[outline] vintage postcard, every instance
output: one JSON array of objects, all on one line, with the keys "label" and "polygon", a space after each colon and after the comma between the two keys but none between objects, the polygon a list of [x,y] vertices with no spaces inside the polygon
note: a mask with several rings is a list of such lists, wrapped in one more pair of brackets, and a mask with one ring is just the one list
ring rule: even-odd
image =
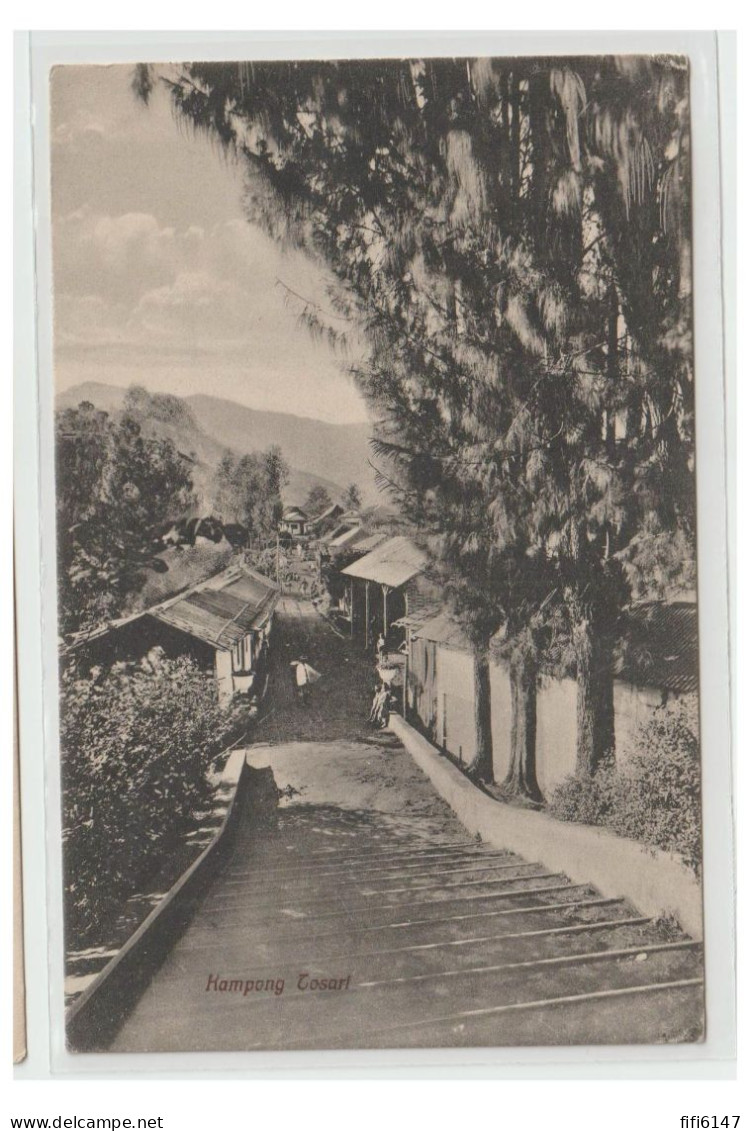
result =
[{"label": "vintage postcard", "polygon": [[74,1053],[692,1044],[705,1040],[697,559],[690,64],[684,55],[588,55],[57,65],[50,73],[51,219],[53,261],[58,662],[67,1046]]}]

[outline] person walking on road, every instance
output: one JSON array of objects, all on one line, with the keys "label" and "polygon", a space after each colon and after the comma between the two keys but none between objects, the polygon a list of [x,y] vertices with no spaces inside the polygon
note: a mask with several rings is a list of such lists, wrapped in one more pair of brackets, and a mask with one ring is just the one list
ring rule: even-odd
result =
[{"label": "person walking on road", "polygon": [[301,660],[297,660],[292,662],[291,666],[293,670],[293,674],[298,698],[303,704],[307,704],[309,695],[309,683],[307,670],[305,662]]},{"label": "person walking on road", "polygon": [[317,681],[320,677],[320,673],[313,668],[305,660],[296,660],[291,663],[291,667],[294,669],[293,673],[298,696],[302,703],[307,705],[309,698],[309,689],[311,684]]}]

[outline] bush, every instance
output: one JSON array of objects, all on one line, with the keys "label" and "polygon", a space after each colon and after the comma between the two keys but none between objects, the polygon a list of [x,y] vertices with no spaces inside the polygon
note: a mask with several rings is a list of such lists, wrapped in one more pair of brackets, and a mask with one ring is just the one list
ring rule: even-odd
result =
[{"label": "bush", "polygon": [[69,937],[79,943],[93,939],[115,911],[132,894],[211,801],[210,771],[218,755],[225,749],[238,729],[237,713],[219,706],[214,680],[190,658],[167,659],[158,649],[139,664],[119,664],[95,678],[63,677],[61,692],[61,746],[62,752],[64,884],[66,927]]},{"label": "bush", "polygon": [[548,803],[548,812],[559,820],[584,824],[599,825],[608,824],[612,811],[615,776],[615,761],[609,758],[599,768],[595,775],[591,778],[572,775],[564,779],[555,789]]},{"label": "bush", "polygon": [[605,826],[618,834],[675,854],[698,875],[701,867],[701,775],[698,733],[698,709],[696,697],[686,697],[656,711],[650,721],[638,734],[636,751],[622,763],[606,762],[592,778],[568,777],[555,789],[547,810],[560,820]]}]

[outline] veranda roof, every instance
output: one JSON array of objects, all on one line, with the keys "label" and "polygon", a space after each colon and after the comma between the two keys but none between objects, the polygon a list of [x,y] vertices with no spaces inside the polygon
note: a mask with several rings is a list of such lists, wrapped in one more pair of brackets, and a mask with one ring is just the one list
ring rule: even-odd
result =
[{"label": "veranda roof", "polygon": [[344,576],[372,581],[393,588],[397,588],[405,584],[424,570],[427,560],[424,554],[411,540],[404,536],[398,536],[389,539],[341,571]]},{"label": "veranda roof", "polygon": [[412,631],[414,636],[445,645],[446,647],[469,651],[469,641],[463,629],[446,613],[440,613],[413,625]]}]

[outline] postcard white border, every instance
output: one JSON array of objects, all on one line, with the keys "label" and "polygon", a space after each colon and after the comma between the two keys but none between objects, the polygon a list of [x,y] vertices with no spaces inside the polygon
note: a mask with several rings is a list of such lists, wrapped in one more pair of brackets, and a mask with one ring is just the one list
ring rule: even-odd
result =
[{"label": "postcard white border", "polygon": [[[733,1074],[735,1021],[734,883],[731,734],[728,632],[728,588],[721,214],[717,40],[713,32],[466,33],[135,33],[33,33],[18,38],[17,77],[18,112],[17,193],[29,199],[33,167],[33,241],[29,215],[17,230],[16,504],[17,590],[29,1042],[29,1059],[16,1069],[16,1077],[137,1078],[141,1079],[257,1077],[488,1076],[510,1078],[725,1078]],[[49,69],[57,64],[240,58],[375,57],[418,54],[461,55],[650,53],[673,52],[690,56],[691,68],[698,491],[700,648],[704,766],[705,900],[707,999],[707,1041],[700,1045],[505,1049],[114,1055],[68,1054],[63,1043],[63,964],[55,600],[51,248],[49,214]],[[23,119],[33,121],[33,146],[24,140]]]}]

